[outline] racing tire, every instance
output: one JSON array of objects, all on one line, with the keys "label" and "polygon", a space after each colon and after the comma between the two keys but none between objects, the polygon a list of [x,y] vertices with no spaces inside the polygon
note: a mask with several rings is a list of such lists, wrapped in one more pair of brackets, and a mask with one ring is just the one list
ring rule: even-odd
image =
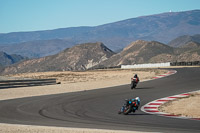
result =
[{"label": "racing tire", "polygon": [[126,115],[128,115],[131,111],[131,105],[130,105],[126,107],[125,108],[123,114]]},{"label": "racing tire", "polygon": [[131,82],[131,89],[135,88],[136,86],[134,82]]}]

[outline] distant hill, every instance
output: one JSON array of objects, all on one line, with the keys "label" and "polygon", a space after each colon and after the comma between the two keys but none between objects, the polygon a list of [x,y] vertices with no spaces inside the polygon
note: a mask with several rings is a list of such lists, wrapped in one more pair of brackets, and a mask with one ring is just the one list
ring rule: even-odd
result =
[{"label": "distant hill", "polygon": [[177,57],[177,58],[176,60],[180,62],[183,61],[189,62],[192,61],[200,61],[200,47],[199,43],[194,42],[190,42],[186,44],[182,47],[178,49],[181,51]]},{"label": "distant hill", "polygon": [[170,62],[174,62],[179,61],[177,62],[186,61],[200,61],[200,44],[194,42],[190,42],[185,45],[184,47],[180,48],[174,48],[166,45],[159,42],[153,41],[147,41],[139,40],[132,43],[125,48],[119,53],[114,55],[107,60],[106,60],[102,62],[93,68],[111,67],[123,65],[143,64],[144,63],[157,63]]},{"label": "distant hill", "polygon": [[[20,43],[24,42],[39,40],[63,39],[72,44],[77,44],[91,42],[103,42],[106,46],[115,51],[122,49],[132,42],[138,40],[145,40],[150,41],[155,40],[163,43],[167,43],[173,39],[180,36],[185,35],[190,35],[199,34],[200,28],[200,10],[191,10],[193,11],[175,12],[170,12],[159,14],[134,18],[129,19],[103,25],[91,27],[74,27],[43,31],[25,32],[16,32],[4,34],[0,34],[0,45],[6,45],[14,43],[19,43],[21,49],[24,49]],[[32,53],[32,55],[37,57],[41,56],[48,55],[48,52],[40,53],[40,50],[38,51],[39,53],[31,52],[32,46],[28,45],[30,46],[24,51],[29,51],[26,53]],[[67,48],[68,46],[61,46],[57,49]],[[49,50],[49,54],[51,54],[51,49],[46,49]],[[59,44],[58,42],[55,46]],[[18,51],[13,51],[15,53]],[[10,48],[9,51],[12,51]]]},{"label": "distant hill", "polygon": [[24,56],[14,54],[10,55],[4,52],[0,51],[0,66],[2,67],[10,65],[21,61],[24,60],[28,59],[29,58],[23,57]]},{"label": "distant hill", "polygon": [[190,42],[187,43],[181,46],[180,48],[182,48],[186,50],[194,49],[198,49],[200,47],[200,43],[190,41]]},{"label": "distant hill", "polygon": [[37,59],[33,59],[22,62],[5,68],[5,70],[1,73],[4,74],[22,73],[27,72],[35,72],[54,71],[59,71],[76,70],[76,71],[89,69],[95,65],[96,65],[112,56],[114,53],[103,44],[101,43],[85,43],[87,44],[83,44],[77,45],[71,48],[68,48],[61,52],[57,54]]},{"label": "distant hill", "polygon": [[19,54],[23,56],[25,56],[31,58],[37,58],[56,54],[65,49],[73,46],[74,45],[73,42],[69,42],[65,40],[59,39],[55,39],[51,40],[39,40],[27,42],[20,43],[18,44],[14,44],[6,46],[0,46],[0,49],[8,53],[12,53]]},{"label": "distant hill", "polygon": [[181,61],[182,60],[187,61],[200,61],[200,56],[199,58],[200,52],[200,43],[194,42],[189,42],[187,43],[178,49],[181,50],[179,58],[182,57]]},{"label": "distant hill", "polygon": [[127,65],[137,64],[154,62],[163,62],[162,59],[156,60],[158,61],[150,60],[154,57],[158,55],[165,54],[173,54],[173,48],[161,43],[153,41],[150,42],[148,41],[139,40],[132,43],[125,48],[119,53],[113,56],[107,60],[99,64],[98,67],[110,67],[114,66]]},{"label": "distant hill", "polygon": [[174,47],[180,47],[190,42],[195,42],[200,43],[200,34],[197,34],[192,36],[186,35],[184,35],[176,38],[169,42],[168,45]]}]

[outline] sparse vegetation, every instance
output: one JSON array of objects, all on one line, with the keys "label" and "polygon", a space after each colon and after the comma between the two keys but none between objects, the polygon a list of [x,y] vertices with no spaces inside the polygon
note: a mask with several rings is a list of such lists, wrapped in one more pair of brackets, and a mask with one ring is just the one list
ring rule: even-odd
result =
[{"label": "sparse vegetation", "polygon": [[160,75],[158,74],[167,72],[167,70],[155,69],[132,69],[128,70],[118,69],[106,69],[104,70],[95,70],[80,72],[72,72],[68,71],[64,72],[60,71],[61,72],[47,72],[29,73],[24,73],[12,75],[10,75],[11,77],[20,78],[26,78],[39,79],[56,78],[57,80],[57,82],[66,83],[72,83],[83,82],[102,81],[106,79],[113,79],[121,77],[129,77],[124,79],[128,80],[127,81],[128,84],[131,77],[132,77],[134,73],[136,73],[140,75],[142,79],[152,78],[151,77],[153,76],[148,74],[145,75],[145,73],[151,73],[154,75]]}]

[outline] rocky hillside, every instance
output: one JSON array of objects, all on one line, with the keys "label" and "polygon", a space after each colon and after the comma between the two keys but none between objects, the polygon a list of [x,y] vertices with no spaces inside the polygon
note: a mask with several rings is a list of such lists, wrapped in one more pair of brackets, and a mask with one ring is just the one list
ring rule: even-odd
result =
[{"label": "rocky hillside", "polygon": [[184,45],[183,47],[179,48],[174,48],[166,45],[159,42],[138,40],[132,43],[121,51],[120,53],[114,55],[110,58],[99,64],[96,68],[99,67],[110,67],[124,65],[138,64],[147,63],[155,63],[170,62],[174,62],[179,61],[177,62],[186,61],[200,61],[200,47],[199,43],[194,42],[190,42]]},{"label": "rocky hillside", "polygon": [[180,47],[187,44],[187,43],[191,42],[195,42],[200,43],[200,34],[198,34],[191,36],[187,35],[181,36],[174,39],[168,43],[169,46],[176,47]]},{"label": "rocky hillside", "polygon": [[177,58],[178,61],[200,61],[200,43],[194,42],[189,42],[187,43],[178,49],[179,50],[179,54]]},{"label": "rocky hillside", "polygon": [[[138,40],[153,40],[158,41],[163,43],[167,43],[178,36],[199,34],[200,28],[200,10],[191,10],[193,11],[175,12],[170,12],[159,14],[128,19],[117,22],[91,27],[76,27],[66,28],[51,30],[44,31],[26,32],[19,32],[3,34],[0,34],[0,45],[5,45],[15,43],[19,43],[38,40],[64,39],[70,43],[75,44],[91,42],[103,42],[106,46],[115,51],[121,49],[122,49],[132,42]],[[26,49],[20,45],[20,49],[25,49],[22,51],[27,51],[26,54],[31,53],[37,57],[40,55],[45,55],[52,54],[51,49],[48,49],[40,54],[40,50],[38,50],[38,53],[32,53],[32,46]],[[12,50],[12,47],[10,47],[10,51],[14,53],[18,52]],[[43,46],[41,44],[41,48],[37,49],[43,49]],[[54,46],[58,46],[58,43],[54,45]],[[65,48],[68,46],[62,46]]]},{"label": "rocky hillside", "polygon": [[82,44],[75,46],[71,48],[68,48],[61,52],[57,54],[37,59],[33,59],[22,62],[18,64],[7,67],[2,73],[2,74],[6,74],[21,73],[27,72],[56,71],[76,70],[85,70],[98,64],[112,56],[114,53],[103,44],[101,43],[85,43],[87,44]]},{"label": "rocky hillside", "polygon": [[25,60],[29,58],[23,57],[24,56],[14,54],[10,55],[4,52],[0,51],[0,66],[2,66],[2,67],[10,65],[21,61],[24,60]]},{"label": "rocky hillside", "polygon": [[191,42],[186,43],[179,48],[182,48],[186,50],[196,49],[197,50],[200,46],[200,41],[199,43],[197,42],[189,41]]},{"label": "rocky hillside", "polygon": [[[117,54],[112,56],[112,57],[105,61],[99,64],[100,67],[106,66],[107,67],[118,66],[123,64],[124,65],[129,65],[137,63],[138,64],[143,63],[147,63],[152,62],[151,59],[156,56],[159,55],[163,54],[167,54],[171,55],[173,52],[173,48],[170,47],[161,43],[153,41],[151,42],[140,40],[139,40],[132,43],[121,51],[121,52]],[[162,59],[160,59],[155,62],[162,62]]]},{"label": "rocky hillside", "polygon": [[180,48],[176,48],[154,41],[147,41],[139,40],[134,42],[133,42],[125,48],[119,53],[116,54],[109,49],[102,43],[89,43],[77,45],[71,48],[68,48],[61,52],[57,54],[37,59],[33,59],[24,61],[10,66],[6,67],[2,73],[3,74],[9,74],[29,72],[60,71],[77,71],[86,70],[92,68],[113,67],[123,65],[139,64],[146,63],[158,63],[167,62],[196,61],[200,61],[200,43],[192,42],[187,43]]}]

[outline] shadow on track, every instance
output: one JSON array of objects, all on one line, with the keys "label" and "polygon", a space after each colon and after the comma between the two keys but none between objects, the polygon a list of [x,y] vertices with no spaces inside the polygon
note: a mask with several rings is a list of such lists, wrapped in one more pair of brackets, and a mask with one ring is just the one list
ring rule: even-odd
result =
[{"label": "shadow on track", "polygon": [[132,90],[137,89],[153,89],[155,87],[141,87],[143,88],[138,87],[136,88],[135,88]]}]

